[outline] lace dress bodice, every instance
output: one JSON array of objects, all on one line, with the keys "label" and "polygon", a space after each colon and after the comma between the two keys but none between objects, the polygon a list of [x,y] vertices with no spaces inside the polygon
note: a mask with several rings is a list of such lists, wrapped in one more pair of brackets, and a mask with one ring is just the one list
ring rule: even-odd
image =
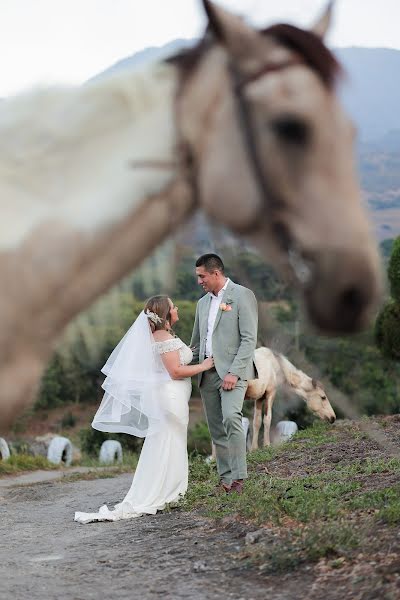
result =
[{"label": "lace dress bodice", "polygon": [[193,358],[193,354],[191,349],[179,338],[174,338],[163,341],[155,342],[156,349],[159,354],[165,354],[163,353],[179,350],[180,364],[183,365],[187,365],[191,362]]}]

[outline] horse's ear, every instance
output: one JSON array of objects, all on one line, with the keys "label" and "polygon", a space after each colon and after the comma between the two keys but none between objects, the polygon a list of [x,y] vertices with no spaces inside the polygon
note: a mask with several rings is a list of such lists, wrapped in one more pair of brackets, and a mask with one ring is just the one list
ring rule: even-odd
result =
[{"label": "horse's ear", "polygon": [[294,372],[292,374],[291,372],[288,378],[289,385],[292,387],[297,388],[301,387],[302,383],[302,380],[299,374]]},{"label": "horse's ear", "polygon": [[319,387],[319,388],[324,389],[323,386],[322,382],[313,378],[312,381],[312,387],[315,389]]},{"label": "horse's ear", "polygon": [[329,0],[324,12],[320,17],[311,29],[311,31],[319,37],[324,38],[331,24],[333,7],[335,0]]},{"label": "horse's ear", "polygon": [[209,29],[217,39],[221,43],[226,46],[229,52],[235,54],[239,54],[245,51],[248,44],[254,41],[254,37],[257,35],[256,31],[246,24],[242,18],[227,11],[216,5],[209,0],[203,0],[203,5],[209,21],[208,25]]}]

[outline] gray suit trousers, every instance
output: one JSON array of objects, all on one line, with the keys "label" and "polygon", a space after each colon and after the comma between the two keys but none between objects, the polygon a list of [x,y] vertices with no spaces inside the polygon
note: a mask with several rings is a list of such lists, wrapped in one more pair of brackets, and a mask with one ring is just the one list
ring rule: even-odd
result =
[{"label": "gray suit trousers", "polygon": [[221,389],[222,381],[214,368],[203,373],[200,390],[208,425],[216,450],[217,469],[220,477],[224,482],[230,484],[232,480],[245,479],[247,475],[246,454],[246,442],[242,422],[242,411],[247,382],[239,379],[234,389],[228,391]]}]

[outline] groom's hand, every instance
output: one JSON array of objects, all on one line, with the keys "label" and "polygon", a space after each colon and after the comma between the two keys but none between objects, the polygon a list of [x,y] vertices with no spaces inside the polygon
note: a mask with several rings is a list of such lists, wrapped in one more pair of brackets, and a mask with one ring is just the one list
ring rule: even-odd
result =
[{"label": "groom's hand", "polygon": [[222,389],[226,390],[227,391],[234,389],[238,380],[237,376],[230,373],[228,373],[224,378],[222,385]]}]

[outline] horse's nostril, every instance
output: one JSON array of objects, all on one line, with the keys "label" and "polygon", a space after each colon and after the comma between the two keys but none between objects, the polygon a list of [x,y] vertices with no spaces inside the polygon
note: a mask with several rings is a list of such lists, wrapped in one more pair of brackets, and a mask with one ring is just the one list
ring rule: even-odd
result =
[{"label": "horse's nostril", "polygon": [[291,235],[288,228],[286,224],[280,221],[274,221],[271,226],[273,234],[275,237],[278,243],[284,251],[288,251],[290,247],[291,243]]},{"label": "horse's nostril", "polygon": [[364,307],[367,299],[365,295],[362,290],[356,287],[350,287],[339,295],[338,303],[340,307],[346,311],[352,311],[356,313]]},{"label": "horse's nostril", "polygon": [[335,314],[338,321],[339,319],[346,331],[353,327],[357,327],[357,323],[364,311],[364,310],[368,303],[368,296],[362,288],[362,287],[353,286],[341,291],[337,298],[335,306]]},{"label": "horse's nostril", "polygon": [[332,417],[330,417],[329,421],[332,425],[335,421],[336,419],[333,415]]},{"label": "horse's nostril", "polygon": [[322,251],[319,256],[314,253],[314,267],[312,271],[312,278],[306,288],[307,308],[314,322],[326,333],[349,333],[358,331],[368,324],[378,299],[379,291],[377,273],[368,259],[368,255],[360,251],[347,249],[342,251]]}]

